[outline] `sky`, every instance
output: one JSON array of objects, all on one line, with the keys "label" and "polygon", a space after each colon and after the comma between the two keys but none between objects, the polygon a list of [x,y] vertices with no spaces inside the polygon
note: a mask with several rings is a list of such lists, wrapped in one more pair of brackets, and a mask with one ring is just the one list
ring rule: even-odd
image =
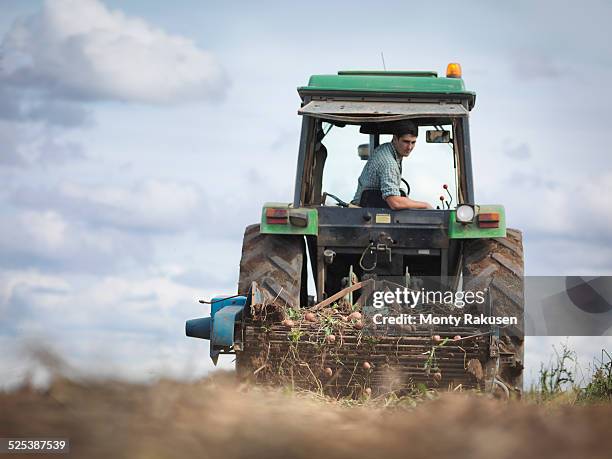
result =
[{"label": "sky", "polygon": [[[164,376],[196,378],[211,370],[206,342],[183,337],[184,320],[209,312],[195,300],[235,292],[243,228],[258,221],[263,202],[292,200],[300,124],[296,87],[307,83],[309,75],[348,69],[382,69],[381,51],[388,69],[444,71],[448,62],[461,62],[466,87],[477,92],[476,106],[470,116],[476,202],[505,204],[509,226],[523,230],[527,275],[610,275],[612,271],[612,158],[604,124],[611,100],[612,55],[609,51],[611,3],[604,1],[437,2],[434,15],[428,3],[381,2],[377,19],[362,2],[310,2],[307,7],[288,2],[212,2],[202,1],[0,0],[0,209],[3,223],[0,227],[0,385],[16,384],[32,366],[31,348],[54,349],[71,366],[91,373],[138,379]],[[559,338],[527,338],[527,375],[535,373]],[[610,338],[570,338],[570,343],[587,362],[611,344]],[[350,200],[356,177],[332,176],[333,193]],[[434,201],[438,184],[421,180],[413,190],[413,198]],[[345,145],[353,161],[347,171],[360,171],[355,145]]]}]

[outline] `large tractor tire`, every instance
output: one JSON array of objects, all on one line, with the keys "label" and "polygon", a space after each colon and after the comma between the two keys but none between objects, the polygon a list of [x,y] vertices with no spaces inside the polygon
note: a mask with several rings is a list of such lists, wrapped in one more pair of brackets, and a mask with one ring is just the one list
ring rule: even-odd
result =
[{"label": "large tractor tire", "polygon": [[524,356],[524,327],[523,323],[524,301],[524,266],[522,236],[520,231],[513,229],[507,229],[507,236],[503,238],[479,239],[465,241],[463,251],[463,268],[464,290],[472,291],[488,289],[494,316],[518,317],[519,325],[515,327],[501,328],[497,346],[499,354],[488,364],[492,387],[504,392],[508,391],[506,395],[520,395],[522,391],[522,380]]},{"label": "large tractor tire", "polygon": [[[307,290],[305,246],[303,237],[282,235],[260,234],[260,224],[255,224],[247,227],[244,234],[238,288],[238,293],[242,295],[248,295],[254,280],[260,289],[265,289],[269,295],[277,304],[293,308],[297,308],[307,303]],[[249,378],[261,363],[256,359],[250,358],[241,350],[236,352],[236,370],[239,378]]]},{"label": "large tractor tire", "polygon": [[247,295],[250,289],[252,282],[256,281],[260,288],[266,289],[279,304],[296,309],[305,303],[306,291],[305,246],[303,237],[299,236],[260,234],[260,226],[257,224],[246,227],[243,242],[238,289],[238,294]]}]

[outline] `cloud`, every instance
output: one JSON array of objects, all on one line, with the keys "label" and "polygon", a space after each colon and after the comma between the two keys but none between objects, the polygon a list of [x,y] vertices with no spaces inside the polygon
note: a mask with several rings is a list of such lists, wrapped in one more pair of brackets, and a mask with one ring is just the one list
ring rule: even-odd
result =
[{"label": "cloud", "polygon": [[62,128],[86,127],[93,124],[91,107],[85,104],[91,101],[121,101],[157,104],[168,104],[199,100],[222,99],[229,84],[224,71],[213,54],[200,48],[191,40],[164,32],[140,19],[129,17],[119,11],[112,11],[97,0],[47,0],[39,12],[17,19],[3,37],[0,49],[0,167],[23,168],[39,165],[48,166],[67,163],[85,157],[82,146],[61,139]]},{"label": "cloud", "polygon": [[0,231],[0,265],[13,268],[37,267],[49,271],[81,273],[102,273],[113,272],[120,267],[132,264],[147,265],[152,256],[151,238],[123,232],[110,228],[93,228],[82,222],[69,219],[55,210],[26,210],[12,213],[5,213]]},{"label": "cloud", "polygon": [[84,159],[86,156],[81,145],[75,142],[62,139],[60,134],[54,129],[43,125],[39,126],[21,123],[0,121],[0,167],[23,168],[35,166],[48,166],[64,164]]},{"label": "cloud", "polygon": [[157,276],[145,270],[144,273],[88,277],[71,277],[43,274],[33,268],[27,270],[0,270],[0,303],[5,321],[2,332],[15,328],[23,332],[38,333],[56,324],[59,328],[85,330],[95,328],[110,331],[124,331],[156,334],[166,329],[168,320],[175,323],[183,318],[182,305],[197,305],[196,300],[199,290],[178,284],[163,276]]},{"label": "cloud", "polygon": [[526,273],[530,275],[609,275],[612,270],[612,251],[608,249],[612,244],[612,211],[606,200],[612,193],[612,173],[604,170],[598,173],[583,173],[576,167],[571,170],[559,169],[551,170],[550,166],[546,167],[521,162],[508,170],[501,168],[499,179],[489,185],[486,197],[479,197],[484,202],[502,202],[505,206],[508,225],[522,230],[525,248]]},{"label": "cloud", "polygon": [[564,74],[559,68],[557,64],[551,56],[540,51],[523,49],[515,52],[512,60],[514,75],[519,79],[529,80],[544,79],[555,79],[560,77]]},{"label": "cloud", "polygon": [[49,126],[58,126],[67,128],[80,127],[91,123],[91,112],[79,102],[52,99],[52,95],[39,94],[33,94],[22,88],[9,87],[0,81],[0,120],[15,121],[26,123],[31,122],[40,122]]},{"label": "cloud", "polygon": [[[58,276],[54,275],[43,274],[33,270],[25,271],[14,271],[0,270],[0,311],[3,318],[3,323],[5,327],[9,325],[9,319],[13,319],[27,317],[31,311],[26,311],[26,308],[22,307],[24,303],[19,300],[24,294],[24,290],[36,290],[43,295],[51,295],[55,293],[60,293],[64,295],[70,293],[70,286],[67,281]],[[22,306],[12,308],[11,317],[9,317],[9,305],[20,305]]]},{"label": "cloud", "polygon": [[66,181],[53,188],[36,187],[22,187],[14,191],[11,200],[17,206],[40,210],[53,209],[93,229],[107,228],[121,231],[157,233],[181,231],[192,227],[206,212],[207,207],[203,199],[205,193],[196,186],[178,182],[147,179],[128,186],[114,185],[85,185],[70,181]]},{"label": "cloud", "polygon": [[525,272],[529,275],[596,275],[609,276],[612,272],[612,249],[610,243],[586,237],[576,236],[571,234],[556,235],[540,231],[533,231],[528,227],[523,227],[523,238],[525,249],[525,261],[528,268]]},{"label": "cloud", "polygon": [[515,187],[525,187],[534,190],[540,190],[545,189],[554,191],[562,189],[562,183],[546,175],[535,173],[529,170],[520,170],[512,173],[504,182],[510,186]]},{"label": "cloud", "polygon": [[[212,249],[225,247],[229,227],[234,227],[239,219],[234,218],[225,225],[216,225],[206,192],[195,185],[180,182],[148,179],[131,184],[87,185],[70,181],[63,181],[56,185],[33,186],[17,183],[9,184],[2,197],[4,208],[4,223],[0,228],[0,266],[16,268],[39,267],[48,272],[83,273],[102,274],[121,271],[137,265],[141,270],[152,265],[158,251],[164,252],[171,245],[170,256],[176,258],[180,250],[187,263],[197,263],[192,254],[209,255],[211,248],[201,253],[201,247],[206,247],[207,237],[214,241]],[[220,253],[215,266],[220,270],[220,260],[229,258]],[[195,282],[192,275],[186,275],[184,283]],[[238,238],[242,235],[241,227],[235,233]],[[180,277],[184,271],[173,273]],[[209,278],[214,271],[205,273]]]},{"label": "cloud", "polygon": [[110,10],[98,0],[47,0],[40,12],[18,19],[5,36],[2,44],[3,64],[0,73],[0,82],[19,88],[26,88],[57,99],[80,100],[113,100],[162,104],[222,97],[228,84],[224,72],[214,54],[197,47],[192,40],[167,33],[137,18],[129,17],[117,10]]},{"label": "cloud", "polygon": [[[570,239],[587,241],[604,240],[611,242],[612,228],[612,212],[604,200],[612,194],[612,172],[604,172],[597,175],[591,174],[577,175],[565,182],[560,178],[553,180],[545,179],[550,175],[546,172],[537,169],[513,174],[502,183],[510,189],[515,189],[514,198],[521,202],[511,201],[514,218],[524,222],[531,230],[551,236],[564,236]],[[531,199],[534,205],[525,205],[525,199]]]},{"label": "cloud", "polygon": [[32,121],[41,121],[50,124],[69,128],[76,127],[80,127],[91,122],[91,112],[76,103],[56,100],[49,100],[41,99],[34,103],[30,103],[24,110],[22,115],[25,120]]},{"label": "cloud", "polygon": [[25,152],[23,147],[18,140],[18,136],[15,132],[15,126],[0,122],[0,167],[5,167],[9,166],[13,167],[18,166],[25,166],[27,163]]},{"label": "cloud", "polygon": [[525,143],[514,145],[506,145],[502,148],[505,155],[513,159],[525,160],[530,158],[532,156],[530,147]]},{"label": "cloud", "polygon": [[[196,299],[202,296],[210,298],[214,292],[201,288],[193,288],[178,284],[163,274],[145,270],[134,274],[99,276],[71,277],[43,274],[36,269],[22,270],[0,270],[0,310],[3,320],[0,330],[0,347],[8,352],[0,354],[0,387],[16,384],[37,366],[19,351],[24,344],[50,347],[66,358],[66,364],[82,373],[89,373],[98,377],[105,376],[143,380],[158,376],[192,377],[204,374],[211,369],[206,341],[186,338],[184,334],[184,320],[208,313],[208,308],[197,303]],[[231,363],[226,362],[225,367],[232,367]]]}]

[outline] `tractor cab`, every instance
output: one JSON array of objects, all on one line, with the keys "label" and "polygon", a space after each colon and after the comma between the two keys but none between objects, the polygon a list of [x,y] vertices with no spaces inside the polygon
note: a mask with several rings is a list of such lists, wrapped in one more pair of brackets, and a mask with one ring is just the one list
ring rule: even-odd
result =
[{"label": "tractor cab", "polygon": [[[342,144],[353,143],[353,151],[357,150],[359,159],[367,160],[370,153],[383,142],[389,141],[395,123],[411,119],[419,128],[419,143],[414,155],[415,163],[405,166],[420,184],[442,181],[428,200],[435,201],[433,207],[450,208],[450,199],[469,204],[474,203],[469,137],[468,114],[474,105],[475,94],[466,90],[458,68],[451,67],[446,78],[439,78],[435,72],[387,72],[341,71],[336,75],[315,75],[311,77],[308,86],[297,88],[303,103],[298,112],[303,116],[303,122],[293,207],[324,205],[328,204],[322,197],[343,195],[335,202],[344,205],[354,199],[348,188],[349,182],[354,194],[361,165],[347,160],[345,152],[338,151]],[[420,167],[428,162],[435,163],[420,175]],[[437,203],[442,192],[444,199]]]}]

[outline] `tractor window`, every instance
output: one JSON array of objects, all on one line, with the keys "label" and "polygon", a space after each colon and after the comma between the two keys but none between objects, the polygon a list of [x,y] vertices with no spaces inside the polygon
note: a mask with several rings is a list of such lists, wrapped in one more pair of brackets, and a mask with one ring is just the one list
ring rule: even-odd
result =
[{"label": "tractor window", "polygon": [[[444,195],[445,201],[449,201],[448,195],[443,188],[444,183],[448,185],[448,190],[452,197],[452,208],[456,205],[457,187],[456,183],[452,144],[426,143],[426,131],[436,128],[425,126],[420,126],[418,140],[415,148],[409,157],[403,159],[402,165],[403,177],[410,185],[411,191],[409,196],[413,199],[430,202],[434,208],[441,204],[439,197]],[[342,128],[333,126],[322,142],[327,149],[327,158],[323,174],[323,185],[322,190],[335,195],[346,202],[350,202],[353,198],[357,188],[357,181],[366,162],[358,157],[358,145],[369,143],[369,135],[359,133],[359,126],[348,125]],[[380,135],[380,144],[392,141],[392,135]],[[328,197],[326,205],[334,205],[334,201]],[[326,131],[331,127],[325,122],[323,126]],[[442,126],[446,130],[452,130],[450,126]]]},{"label": "tractor window", "polygon": [[[351,201],[356,190],[358,178],[365,163],[359,159],[357,147],[361,144],[369,143],[369,136],[359,133],[359,126],[349,125],[342,128],[324,123],[323,127],[325,131],[331,127],[322,142],[327,149],[327,157],[323,174],[323,183],[322,190],[335,195],[347,202]],[[327,204],[331,206],[334,201],[328,198]]]}]

